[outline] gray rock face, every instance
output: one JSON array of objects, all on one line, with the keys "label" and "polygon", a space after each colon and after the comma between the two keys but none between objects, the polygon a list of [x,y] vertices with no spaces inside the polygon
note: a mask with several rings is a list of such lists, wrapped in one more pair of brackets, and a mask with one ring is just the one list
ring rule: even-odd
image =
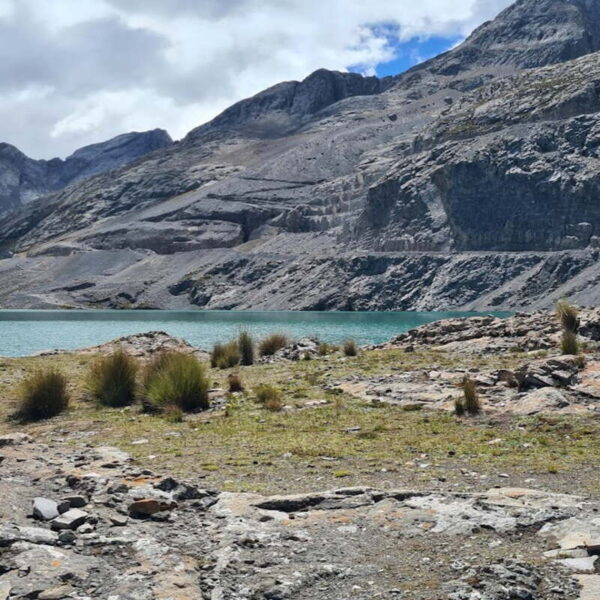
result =
[{"label": "gray rock face", "polygon": [[[6,284],[0,292],[0,305],[7,307],[85,306],[230,309],[400,310],[544,308],[566,294],[582,305],[600,300],[600,215],[597,200],[600,194],[600,7],[592,0],[521,0],[481,27],[459,47],[396,77],[381,79],[319,70],[301,82],[285,82],[236,104],[209,123],[192,131],[184,140],[109,173],[102,173],[30,202],[0,219],[0,273]],[[98,148],[78,152],[70,160],[89,160],[95,166]],[[99,155],[118,155],[118,142]]]},{"label": "gray rock face", "polygon": [[87,146],[78,150],[66,159],[38,160],[31,159],[10,144],[0,144],[0,212],[9,209],[16,208],[40,196],[62,188],[74,182],[127,164],[148,153],[171,145],[172,140],[166,131],[158,129],[148,132],[123,134],[108,141]]}]

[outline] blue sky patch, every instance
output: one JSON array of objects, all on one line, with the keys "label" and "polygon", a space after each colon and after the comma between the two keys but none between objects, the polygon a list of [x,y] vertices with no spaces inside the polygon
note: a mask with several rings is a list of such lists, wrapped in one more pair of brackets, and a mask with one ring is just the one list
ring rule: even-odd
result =
[{"label": "blue sky patch", "polygon": [[[461,37],[448,38],[442,37],[432,37],[426,38],[420,37],[416,37],[402,42],[390,40],[390,44],[394,50],[395,58],[388,62],[377,65],[376,70],[376,74],[380,77],[399,74],[422,62],[438,55],[450,49],[463,40]],[[364,72],[364,67],[358,66],[351,66],[348,71],[359,72]]]}]

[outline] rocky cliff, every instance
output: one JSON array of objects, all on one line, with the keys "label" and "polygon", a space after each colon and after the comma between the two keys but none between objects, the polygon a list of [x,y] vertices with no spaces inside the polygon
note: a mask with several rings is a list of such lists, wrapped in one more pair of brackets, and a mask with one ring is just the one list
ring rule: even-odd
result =
[{"label": "rocky cliff", "polygon": [[596,203],[600,193],[600,7],[592,0],[519,0],[491,22],[482,25],[459,47],[398,76],[383,79],[319,70],[301,82],[285,82],[235,105],[182,140],[118,169],[98,174],[30,202],[0,219],[2,289],[0,303],[5,306],[80,306],[188,308],[335,309],[339,310],[545,307],[564,294],[585,305],[600,299],[600,213]]},{"label": "rocky cliff", "polygon": [[95,174],[104,172],[129,163],[155,150],[165,148],[173,143],[169,135],[165,130],[157,129],[152,131],[123,134],[105,142],[94,144],[80,149],[64,160],[56,158],[51,160],[35,160],[28,157],[10,144],[0,144],[0,211],[16,208],[39,197]]}]

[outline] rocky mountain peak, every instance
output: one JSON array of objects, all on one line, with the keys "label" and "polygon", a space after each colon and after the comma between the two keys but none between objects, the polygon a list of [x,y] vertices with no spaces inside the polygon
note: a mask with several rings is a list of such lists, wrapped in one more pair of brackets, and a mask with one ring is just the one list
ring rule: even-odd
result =
[{"label": "rocky mountain peak", "polygon": [[564,62],[600,50],[600,4],[595,0],[518,0],[494,19],[481,25],[459,48],[433,61],[436,71],[448,75],[454,75],[466,69],[476,67],[501,67],[532,68]]},{"label": "rocky mountain peak", "polygon": [[301,81],[291,81],[278,84],[233,105],[207,124],[194,129],[188,134],[187,139],[194,141],[209,133],[220,130],[228,131],[234,129],[238,132],[250,134],[259,137],[268,137],[284,133],[298,126],[308,117],[345,98],[377,94],[391,86],[392,78],[365,77],[357,73],[340,72],[319,69]]}]

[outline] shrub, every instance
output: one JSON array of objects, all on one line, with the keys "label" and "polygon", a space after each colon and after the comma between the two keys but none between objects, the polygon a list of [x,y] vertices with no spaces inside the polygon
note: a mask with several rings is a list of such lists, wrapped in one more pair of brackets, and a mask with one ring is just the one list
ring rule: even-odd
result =
[{"label": "shrub", "polygon": [[571,332],[573,331],[564,330],[561,339],[561,348],[562,354],[567,355],[578,355],[580,350],[578,341],[576,333]]},{"label": "shrub", "polygon": [[230,374],[228,377],[229,392],[233,393],[234,392],[242,392],[244,389],[240,376],[236,374]]},{"label": "shrub", "polygon": [[584,355],[580,354],[576,357],[575,361],[575,365],[580,369],[584,369],[586,365],[586,359]]},{"label": "shrub", "polygon": [[261,384],[255,388],[256,401],[260,403],[271,411],[279,405],[279,411],[282,407],[282,392],[278,387],[268,384]]},{"label": "shrub", "polygon": [[260,342],[259,347],[259,352],[260,356],[272,356],[279,350],[287,346],[288,344],[288,339],[286,335],[277,333],[271,335]]},{"label": "shrub", "polygon": [[168,352],[160,355],[147,367],[143,382],[142,401],[144,408],[150,412],[177,409],[188,412],[200,409],[205,410],[210,406],[208,397],[209,383],[203,366],[194,355],[175,352]]},{"label": "shrub", "polygon": [[130,405],[135,401],[136,393],[136,377],[138,370],[138,362],[122,349],[118,349],[111,355],[101,358],[92,366],[88,380],[88,388],[92,398],[102,405],[113,407],[121,407]]},{"label": "shrub", "polygon": [[344,342],[343,351],[346,357],[354,357],[358,355],[358,349],[357,345],[355,341],[351,339]]},{"label": "shrub", "polygon": [[216,368],[225,369],[234,367],[240,364],[241,356],[237,341],[233,341],[226,344],[219,343],[215,344],[211,353],[211,367]]},{"label": "shrub", "polygon": [[254,351],[254,342],[251,335],[247,331],[243,331],[239,333],[238,341],[238,345],[240,356],[240,363],[245,366],[253,365],[255,360]]},{"label": "shrub", "polygon": [[19,392],[18,409],[15,417],[22,421],[37,421],[53,417],[68,409],[69,397],[66,388],[67,384],[66,377],[58,371],[53,369],[39,371],[30,376],[22,382]]},{"label": "shrub", "polygon": [[471,415],[478,415],[481,411],[481,404],[475,382],[469,377],[465,375],[462,384],[464,399],[464,408],[467,413]]},{"label": "shrub", "polygon": [[563,332],[569,332],[573,334],[577,334],[579,329],[580,323],[577,308],[573,306],[565,299],[558,301],[556,308],[556,313],[560,321]]}]

